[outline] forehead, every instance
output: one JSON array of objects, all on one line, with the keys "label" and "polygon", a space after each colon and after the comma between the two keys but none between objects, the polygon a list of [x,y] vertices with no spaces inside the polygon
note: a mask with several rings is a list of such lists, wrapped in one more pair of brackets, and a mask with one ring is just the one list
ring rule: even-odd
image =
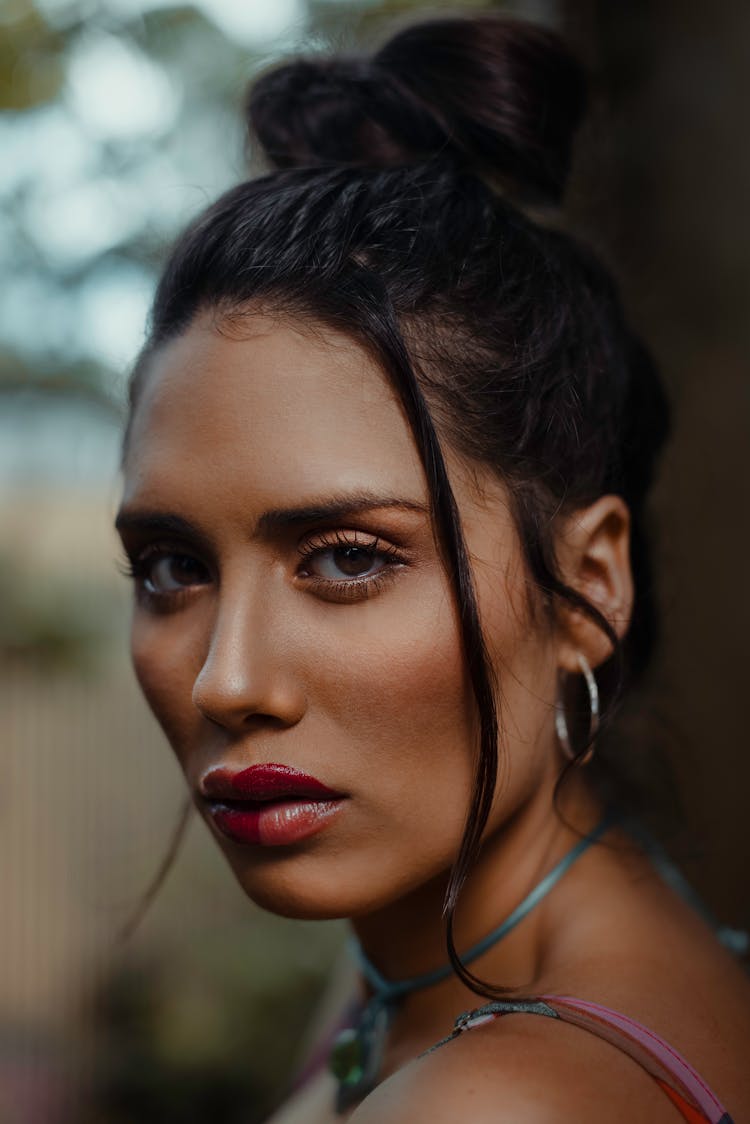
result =
[{"label": "forehead", "polygon": [[196,320],[183,335],[164,346],[151,362],[133,418],[125,463],[125,499],[178,503],[188,493],[193,501],[213,492],[213,502],[239,499],[247,515],[248,489],[259,505],[309,493],[380,487],[423,502],[427,489],[419,457],[400,403],[380,368],[349,338],[324,328],[314,330],[259,315],[243,318],[241,329],[225,330],[214,317],[206,315]]}]

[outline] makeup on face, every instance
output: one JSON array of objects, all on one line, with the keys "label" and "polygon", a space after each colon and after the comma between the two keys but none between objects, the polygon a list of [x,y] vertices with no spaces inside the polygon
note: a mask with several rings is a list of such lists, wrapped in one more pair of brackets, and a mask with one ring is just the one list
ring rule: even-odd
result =
[{"label": "makeup on face", "polygon": [[[475,703],[462,650],[459,618],[434,532],[426,479],[408,423],[387,379],[357,345],[333,334],[322,338],[259,320],[248,326],[247,339],[227,338],[209,320],[195,324],[156,354],[132,422],[118,526],[136,583],[131,644],[136,676],[182,767],[197,806],[248,894],[266,909],[297,917],[351,917],[401,896],[448,871],[458,850],[470,799],[477,731]],[[450,463],[493,656],[510,666],[503,705],[514,720],[511,804],[537,784],[543,758],[532,746],[548,708],[525,684],[539,680],[537,642],[518,610],[525,590],[513,586],[518,550],[502,487],[489,475],[475,489],[476,470]]]},{"label": "makeup on face", "polygon": [[290,845],[319,832],[340,809],[346,797],[334,791],[315,778],[284,764],[269,763],[255,765],[237,772],[221,767],[211,769],[199,781],[200,796],[213,823],[222,834],[235,843],[270,847]]},{"label": "makeup on face", "polygon": [[[382,495],[360,489],[348,494],[314,500],[300,507],[284,508],[263,512],[249,536],[270,547],[288,548],[299,580],[304,582],[326,601],[355,601],[372,595],[394,576],[392,571],[407,562],[408,549],[401,545],[403,536],[398,534],[398,519],[406,513],[426,519],[429,515],[427,507],[407,498]],[[123,571],[135,580],[137,596],[144,605],[164,614],[184,603],[187,592],[210,585],[216,566],[210,537],[188,520],[171,513],[130,507],[122,507],[115,521],[129,559]],[[384,515],[396,536],[393,542],[389,533],[373,532],[369,528],[382,523]]]}]

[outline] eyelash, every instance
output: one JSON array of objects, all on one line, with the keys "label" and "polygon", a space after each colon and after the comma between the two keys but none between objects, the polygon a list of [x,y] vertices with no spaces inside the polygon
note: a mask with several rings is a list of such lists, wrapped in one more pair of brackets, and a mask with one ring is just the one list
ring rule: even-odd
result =
[{"label": "eyelash", "polygon": [[[301,575],[330,600],[339,602],[365,600],[378,592],[395,577],[395,570],[405,563],[405,559],[396,547],[384,544],[376,537],[364,539],[356,532],[335,531],[320,536],[313,542],[301,544],[296,550],[303,560],[309,560],[324,554],[333,549],[356,548],[372,556],[373,562],[378,557],[385,560],[385,565],[373,575],[337,581],[307,574]],[[174,556],[195,559],[180,548],[158,543],[145,548],[140,554],[130,555],[117,567],[123,575],[135,581],[137,601],[152,612],[171,612],[182,606],[191,595],[191,586],[166,592],[155,592],[144,587],[154,563],[162,559]]]},{"label": "eyelash", "polygon": [[176,546],[172,547],[166,544],[152,544],[143,549],[139,554],[129,555],[118,565],[119,571],[126,577],[135,581],[136,601],[153,613],[169,613],[182,606],[191,594],[191,586],[167,592],[158,592],[147,589],[145,583],[154,564],[162,559],[170,557],[186,557],[194,560],[192,555],[186,554],[184,550]]},{"label": "eyelash", "polygon": [[395,577],[395,570],[404,564],[405,560],[400,551],[392,545],[381,544],[380,540],[376,537],[363,541],[356,532],[347,533],[342,531],[336,531],[320,537],[312,543],[301,544],[298,548],[298,552],[303,559],[309,559],[324,554],[330,550],[340,548],[356,548],[373,557],[373,562],[377,556],[386,560],[386,564],[373,575],[337,581],[313,576],[307,580],[320,587],[322,591],[341,601],[352,600],[363,600],[378,592]]}]

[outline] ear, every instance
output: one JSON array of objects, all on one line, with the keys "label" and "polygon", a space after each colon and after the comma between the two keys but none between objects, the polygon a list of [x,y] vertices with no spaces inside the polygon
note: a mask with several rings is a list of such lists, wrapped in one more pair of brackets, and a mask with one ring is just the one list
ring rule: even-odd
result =
[{"label": "ear", "polygon": [[[583,596],[604,615],[620,639],[626,634],[632,613],[634,592],[630,560],[630,512],[624,500],[616,495],[603,495],[589,507],[575,511],[559,525],[556,541],[557,560],[563,581]],[[594,668],[603,662],[612,654],[612,644],[597,624],[582,611],[559,600],[557,614],[559,642],[558,665],[568,671],[579,674],[578,653],[582,653]]]}]

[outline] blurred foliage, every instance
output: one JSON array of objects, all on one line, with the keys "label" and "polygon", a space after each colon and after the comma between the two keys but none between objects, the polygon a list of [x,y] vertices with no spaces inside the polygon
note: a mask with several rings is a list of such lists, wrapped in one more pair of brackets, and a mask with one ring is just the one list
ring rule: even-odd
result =
[{"label": "blurred foliage", "polygon": [[0,110],[23,111],[52,100],[60,93],[64,78],[66,37],[48,24],[30,0],[5,0],[0,26]]},{"label": "blurred foliage", "polygon": [[[121,396],[122,376],[138,351],[156,270],[166,245],[197,209],[247,172],[240,109],[247,82],[259,69],[289,53],[337,47],[350,49],[426,6],[415,0],[308,0],[297,23],[272,40],[238,42],[212,18],[209,0],[201,6],[160,6],[159,1],[5,0],[0,17],[0,140],[6,155],[0,177],[0,264],[12,280],[0,306],[0,390],[32,385],[42,393],[62,387],[109,402]],[[482,0],[452,2],[450,11],[497,6]]]}]

